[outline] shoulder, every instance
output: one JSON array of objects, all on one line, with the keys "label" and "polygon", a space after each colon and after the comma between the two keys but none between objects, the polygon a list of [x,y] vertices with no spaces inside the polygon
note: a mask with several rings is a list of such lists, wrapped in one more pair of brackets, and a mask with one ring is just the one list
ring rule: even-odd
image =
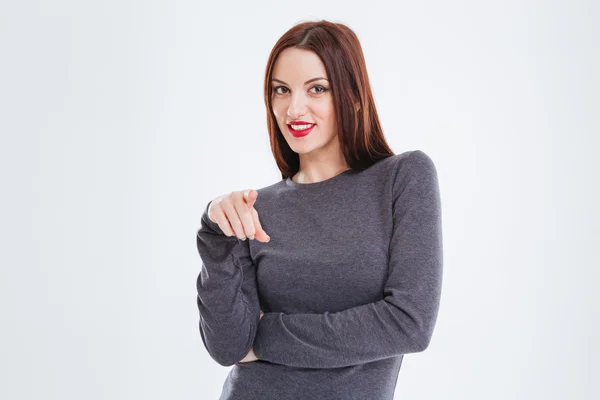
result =
[{"label": "shoulder", "polygon": [[422,150],[411,150],[392,156],[394,165],[393,166],[394,181],[401,179],[404,177],[418,178],[437,177],[436,165],[430,156]]},{"label": "shoulder", "polygon": [[271,207],[275,207],[281,203],[280,200],[286,191],[286,183],[284,179],[281,180],[269,185],[255,189],[259,193],[255,204],[255,208],[260,211],[260,209],[268,209]]},{"label": "shoulder", "polygon": [[285,187],[285,180],[283,179],[281,180],[266,186],[255,189],[259,194],[259,195],[263,195],[263,197],[267,197],[276,196],[279,191],[284,187]]},{"label": "shoulder", "polygon": [[412,196],[421,197],[426,193],[436,193],[439,191],[438,176],[436,166],[433,160],[428,154],[421,150],[411,150],[390,157],[394,159],[392,168],[392,188],[394,195],[394,199],[404,194],[404,196]]},{"label": "shoulder", "polygon": [[432,159],[428,154],[421,150],[414,150],[408,151],[395,155],[391,157],[394,161],[395,167],[395,171],[398,172],[412,170],[424,169],[435,170],[436,168],[434,163]]}]

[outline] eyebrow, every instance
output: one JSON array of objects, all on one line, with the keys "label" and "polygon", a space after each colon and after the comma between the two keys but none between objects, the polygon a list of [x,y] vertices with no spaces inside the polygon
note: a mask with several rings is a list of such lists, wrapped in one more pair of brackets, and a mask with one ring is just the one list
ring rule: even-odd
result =
[{"label": "eyebrow", "polygon": [[[321,80],[325,80],[329,82],[329,80],[325,78],[321,77],[317,77],[309,80],[304,83],[305,85],[310,83],[314,81]],[[283,81],[276,78],[272,78],[273,81],[276,81],[283,84],[288,85],[287,83]]]}]

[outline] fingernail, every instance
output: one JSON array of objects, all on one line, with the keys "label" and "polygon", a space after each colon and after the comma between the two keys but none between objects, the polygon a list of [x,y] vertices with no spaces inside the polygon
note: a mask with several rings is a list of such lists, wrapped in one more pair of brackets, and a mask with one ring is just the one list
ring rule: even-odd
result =
[{"label": "fingernail", "polygon": [[244,241],[248,238],[244,237],[240,240]]}]

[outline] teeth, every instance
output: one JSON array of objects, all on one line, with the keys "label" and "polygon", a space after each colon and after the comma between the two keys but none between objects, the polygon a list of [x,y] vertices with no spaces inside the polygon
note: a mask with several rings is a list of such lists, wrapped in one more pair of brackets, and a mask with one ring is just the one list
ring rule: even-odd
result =
[{"label": "teeth", "polygon": [[291,125],[292,129],[293,129],[298,131],[307,129],[313,125],[311,124],[308,124],[304,125]]}]

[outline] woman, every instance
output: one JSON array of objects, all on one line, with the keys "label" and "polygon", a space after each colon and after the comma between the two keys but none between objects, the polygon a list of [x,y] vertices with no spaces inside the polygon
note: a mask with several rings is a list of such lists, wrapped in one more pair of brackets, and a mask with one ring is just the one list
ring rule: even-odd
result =
[{"label": "woman", "polygon": [[233,366],[223,386],[221,399],[362,399],[392,399],[404,354],[425,351],[430,341],[438,313],[442,279],[442,241],[440,196],[436,169],[430,157],[418,149],[395,155],[385,141],[375,107],[361,47],[355,34],[346,25],[324,21],[301,23],[286,32],[273,49],[266,68],[265,99],[271,147],[283,180],[258,190],[236,191],[212,200],[205,208],[197,236],[197,247],[203,263],[197,284],[201,339],[212,358],[224,366]]}]

